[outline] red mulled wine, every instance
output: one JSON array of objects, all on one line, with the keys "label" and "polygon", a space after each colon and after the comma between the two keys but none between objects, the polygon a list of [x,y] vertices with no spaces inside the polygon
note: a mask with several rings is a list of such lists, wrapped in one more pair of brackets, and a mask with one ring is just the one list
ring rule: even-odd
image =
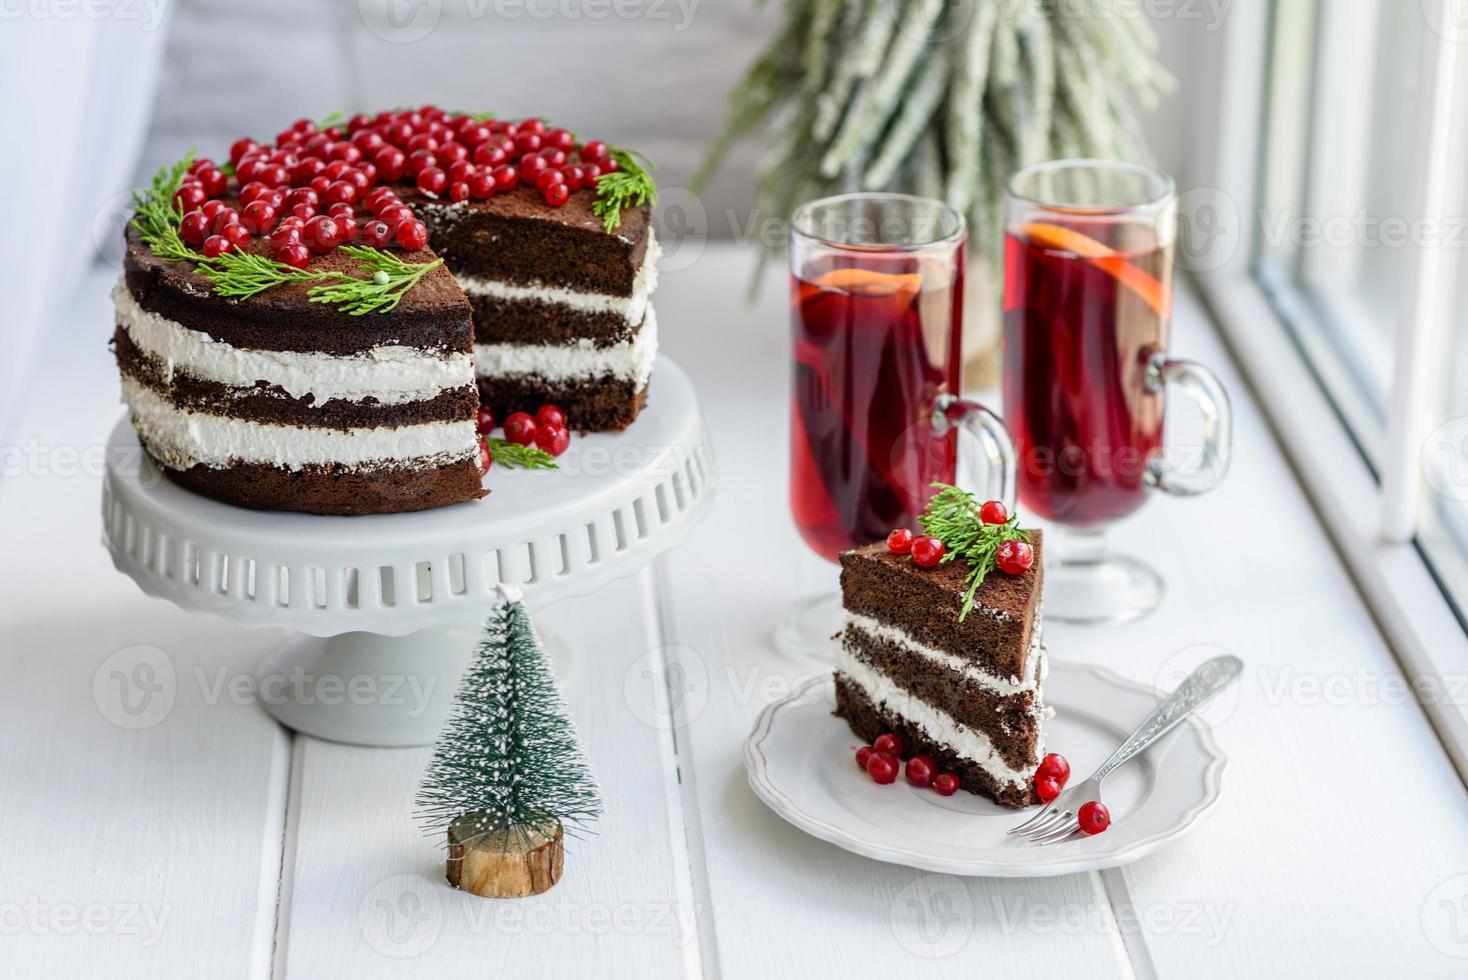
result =
[{"label": "red mulled wine", "polygon": [[960,248],[958,260],[940,263],[904,254],[824,255],[810,259],[792,278],[793,378],[791,425],[791,508],[800,532],[813,550],[832,560],[843,550],[883,539],[893,527],[914,527],[934,481],[953,482],[955,465],[955,432],[935,436],[931,416],[938,395],[958,392],[961,338],[962,265]]},{"label": "red mulled wine", "polygon": [[1148,461],[1163,448],[1163,392],[1148,381],[1148,359],[1166,348],[1171,299],[1172,247],[1158,245],[1153,225],[1132,219],[1050,214],[1042,220],[1012,225],[1006,236],[1004,300],[1004,413],[1018,451],[1019,497],[1025,510],[1071,527],[1094,528],[1131,513],[1144,502]]}]

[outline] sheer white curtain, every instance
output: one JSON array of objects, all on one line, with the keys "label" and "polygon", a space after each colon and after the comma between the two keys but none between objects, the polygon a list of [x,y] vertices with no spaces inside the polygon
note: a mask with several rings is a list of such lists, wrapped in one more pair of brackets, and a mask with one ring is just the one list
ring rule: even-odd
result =
[{"label": "sheer white curtain", "polygon": [[120,233],[122,207],[151,112],[170,14],[166,0],[96,0],[86,4],[34,3],[0,5],[0,123],[8,143],[0,155],[0,187],[5,187],[5,228],[0,237],[0,443],[10,442],[40,344],[65,313],[83,273],[100,258],[99,247]]}]

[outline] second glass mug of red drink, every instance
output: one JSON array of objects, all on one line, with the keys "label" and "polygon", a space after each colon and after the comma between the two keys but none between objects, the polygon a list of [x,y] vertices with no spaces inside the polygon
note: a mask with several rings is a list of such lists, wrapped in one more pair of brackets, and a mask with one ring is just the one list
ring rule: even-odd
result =
[{"label": "second glass mug of red drink", "polygon": [[[1023,510],[1057,525],[1060,533],[1047,538],[1045,605],[1046,617],[1081,623],[1120,622],[1143,615],[1160,603],[1165,585],[1156,570],[1136,559],[1108,552],[1103,534],[1107,525],[1137,510],[1154,490],[1187,497],[1216,488],[1226,474],[1231,450],[1231,412],[1226,394],[1210,370],[1168,354],[1177,199],[1170,177],[1147,168],[1113,161],[1060,160],[1025,168],[1010,178],[1006,203],[1003,362],[1004,412],[1018,451],[1019,499]],[[1202,435],[1195,445],[1164,450],[1164,410],[1168,386],[1195,402],[1203,417]]]},{"label": "second glass mug of red drink", "polygon": [[[1002,422],[982,406],[960,399],[963,289],[966,231],[963,217],[939,201],[891,193],[855,193],[818,200],[802,206],[792,218],[790,248],[793,349],[790,504],[799,531],[812,550],[834,562],[840,551],[883,540],[893,528],[918,529],[917,516],[932,495],[933,482],[957,483],[958,432],[970,432],[963,457],[983,459],[975,480],[961,481],[983,499],[999,499],[1013,506],[1014,447]],[[839,592],[833,589],[795,605],[775,633],[776,645],[786,654],[828,657],[842,617]]]}]

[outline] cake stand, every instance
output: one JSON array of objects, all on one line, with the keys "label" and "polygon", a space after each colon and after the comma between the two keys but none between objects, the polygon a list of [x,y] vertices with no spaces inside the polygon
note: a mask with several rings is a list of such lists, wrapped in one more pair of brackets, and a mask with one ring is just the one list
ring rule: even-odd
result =
[{"label": "cake stand", "polygon": [[292,729],[335,741],[378,746],[430,745],[440,730],[482,624],[502,585],[518,589],[532,611],[560,599],[591,593],[611,580],[632,574],[683,539],[710,506],[716,481],[713,458],[692,384],[675,363],[659,357],[652,398],[635,423],[623,432],[574,437],[557,471],[490,470],[489,497],[419,513],[339,517],[247,510],[199,496],[168,481],[141,448],[126,416],[111,431],[103,493],[103,538],[116,567],[151,595],[249,627],[286,627],[297,632],[260,667],[255,694],[269,713]]}]

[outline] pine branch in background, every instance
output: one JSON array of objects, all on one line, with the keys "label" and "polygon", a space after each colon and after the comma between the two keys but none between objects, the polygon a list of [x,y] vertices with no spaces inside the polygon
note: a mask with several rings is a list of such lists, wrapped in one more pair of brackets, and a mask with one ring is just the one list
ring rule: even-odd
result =
[{"label": "pine branch in background", "polygon": [[898,190],[940,196],[969,218],[975,245],[997,262],[997,242],[1004,184],[1013,170],[1051,157],[1145,158],[1134,107],[1153,108],[1173,81],[1155,60],[1156,36],[1140,7],[1117,0],[1091,0],[1086,4],[1017,0],[786,0],[782,28],[730,96],[728,116],[693,184],[701,187],[732,144],[772,122],[778,133],[761,162],[758,206],[770,216],[787,217],[801,200],[860,188]]}]

